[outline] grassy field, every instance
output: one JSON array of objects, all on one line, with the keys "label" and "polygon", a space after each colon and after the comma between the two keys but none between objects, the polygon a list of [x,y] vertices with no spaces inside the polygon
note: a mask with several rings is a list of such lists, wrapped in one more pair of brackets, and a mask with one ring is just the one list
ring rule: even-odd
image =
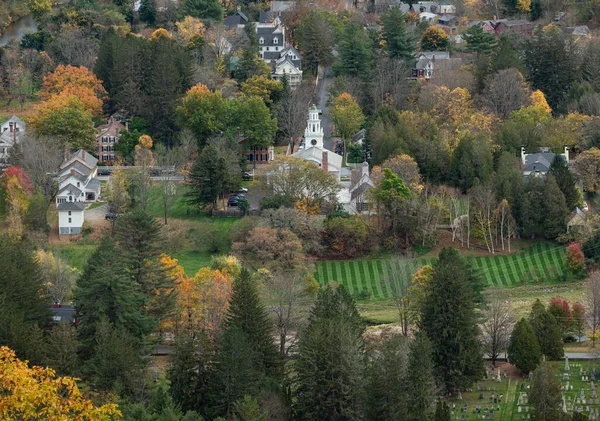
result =
[{"label": "grassy field", "polygon": [[[522,252],[509,255],[480,256],[472,257],[476,267],[480,268],[489,286],[503,288],[542,283],[547,284],[556,283],[564,271],[564,247],[555,246],[549,243],[539,242]],[[378,299],[390,298],[390,294],[382,280],[389,274],[384,259],[358,259],[349,261],[328,261],[316,262],[316,278],[323,285],[333,280],[344,285],[353,295]],[[426,264],[433,264],[434,258],[425,259],[407,259],[403,269],[407,272],[413,273],[415,269]]]}]

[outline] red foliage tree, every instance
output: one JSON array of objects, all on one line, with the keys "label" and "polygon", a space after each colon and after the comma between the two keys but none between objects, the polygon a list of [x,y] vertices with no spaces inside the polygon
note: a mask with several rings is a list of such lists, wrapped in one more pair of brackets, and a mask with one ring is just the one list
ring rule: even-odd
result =
[{"label": "red foliage tree", "polygon": [[561,332],[564,334],[568,332],[572,328],[573,322],[573,316],[569,301],[561,297],[558,296],[551,299],[549,304],[548,311],[551,315],[553,315],[561,329]]},{"label": "red foliage tree", "polygon": [[581,273],[584,268],[584,262],[585,258],[579,244],[575,243],[571,243],[566,249],[566,265],[569,273],[576,275]]},{"label": "red foliage tree", "polygon": [[22,168],[17,166],[9,166],[4,172],[1,177],[4,185],[6,180],[7,180],[14,176],[17,178],[19,185],[24,192],[29,195],[33,193],[33,188],[29,180],[29,178]]}]

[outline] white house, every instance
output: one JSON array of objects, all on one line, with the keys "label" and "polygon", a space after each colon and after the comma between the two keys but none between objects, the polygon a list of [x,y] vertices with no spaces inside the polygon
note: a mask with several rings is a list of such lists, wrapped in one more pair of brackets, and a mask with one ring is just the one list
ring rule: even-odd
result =
[{"label": "white house", "polygon": [[314,104],[310,109],[303,141],[299,150],[293,156],[298,157],[310,162],[314,163],[325,171],[336,176],[337,180],[340,181],[342,173],[342,156],[335,153],[324,148],[324,133],[319,115],[320,112]]},{"label": "white house", "polygon": [[338,202],[343,208],[347,212],[352,215],[365,212],[370,212],[372,200],[369,191],[376,186],[370,177],[369,172],[369,164],[365,162],[352,170],[350,185],[339,192],[338,197]]},{"label": "white house", "polygon": [[63,163],[60,167],[58,174],[59,186],[59,190],[56,196],[56,202],[59,218],[59,234],[64,235],[77,234],[81,233],[81,229],[84,221],[84,211],[86,202],[94,202],[100,197],[100,184],[97,178],[97,164],[98,160],[95,157],[83,150],[79,150],[73,155],[67,154]]},{"label": "white house", "polygon": [[256,25],[256,29],[259,45],[259,55],[272,69],[272,79],[279,80],[285,75],[290,83],[290,87],[294,89],[302,82],[301,58],[300,53],[293,46],[287,45],[285,38],[285,28],[281,23],[279,17],[270,13],[261,13],[261,22]]},{"label": "white house", "polygon": [[435,68],[440,66],[441,62],[450,60],[450,52],[444,52],[440,51],[430,52],[425,51],[417,54],[415,67],[413,70],[413,77],[419,79],[423,79],[428,80],[433,78]]},{"label": "white house", "polygon": [[25,133],[26,127],[26,123],[16,116],[14,115],[8,120],[0,125],[0,164],[6,164],[11,150],[13,147],[21,141]]}]

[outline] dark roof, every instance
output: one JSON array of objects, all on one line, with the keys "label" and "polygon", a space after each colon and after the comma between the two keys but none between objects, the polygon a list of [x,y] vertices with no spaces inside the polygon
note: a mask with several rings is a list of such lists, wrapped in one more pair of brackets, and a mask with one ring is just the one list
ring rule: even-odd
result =
[{"label": "dark roof", "polygon": [[62,305],[57,307],[53,306],[52,305],[51,309],[53,316],[53,321],[56,323],[72,323],[75,321],[76,311],[74,306],[66,305]]},{"label": "dark roof", "polygon": [[541,153],[525,154],[525,163],[523,166],[523,171],[530,172],[536,172],[545,173],[549,170],[550,166],[556,155],[550,152],[539,152]]},{"label": "dark roof", "polygon": [[248,19],[245,14],[240,11],[238,11],[232,15],[226,17],[224,22],[225,26],[229,29],[233,29],[239,25],[245,25],[248,21]]},{"label": "dark roof", "polygon": [[290,57],[290,61],[299,69],[301,68],[301,56],[298,50],[297,50],[292,46],[288,46],[279,52],[281,58],[282,57],[293,55],[297,58],[295,59],[291,59]]},{"label": "dark roof", "polygon": [[272,23],[278,15],[278,13],[269,11],[265,12],[260,12],[259,17],[259,22],[262,23]]},{"label": "dark roof", "polygon": [[62,170],[74,168],[78,172],[82,174],[86,177],[91,173],[91,169],[89,168],[79,161],[72,161],[71,163],[60,169]]},{"label": "dark roof", "polygon": [[[274,27],[257,27],[257,38],[263,37],[264,43],[258,45],[263,46],[284,46],[283,34],[278,28]],[[276,38],[278,39],[278,43],[276,45],[272,40]]]},{"label": "dark roof", "polygon": [[279,58],[280,56],[280,53],[276,51],[263,51],[262,54],[262,58],[265,60],[270,60],[268,61],[280,59]]},{"label": "dark roof", "polygon": [[72,184],[70,182],[69,184],[61,188],[57,194],[59,194],[64,191],[67,190],[76,193],[77,196],[80,196],[82,192],[83,191]]},{"label": "dark roof", "polygon": [[82,211],[85,209],[85,205],[83,203],[77,202],[65,202],[63,203],[59,203],[57,207],[58,211]]}]

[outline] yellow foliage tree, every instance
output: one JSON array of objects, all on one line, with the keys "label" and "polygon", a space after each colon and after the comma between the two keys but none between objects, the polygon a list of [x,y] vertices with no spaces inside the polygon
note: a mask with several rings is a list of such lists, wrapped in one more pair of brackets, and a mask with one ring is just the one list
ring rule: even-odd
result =
[{"label": "yellow foliage tree", "polygon": [[549,113],[553,112],[551,108],[547,102],[545,96],[543,92],[539,90],[536,90],[531,93],[530,98],[532,107],[538,108],[548,113]]},{"label": "yellow foliage tree", "polygon": [[531,0],[517,0],[516,6],[515,6],[517,10],[518,10],[522,13],[529,13],[531,10]]},{"label": "yellow foliage tree", "polygon": [[173,39],[172,35],[165,29],[163,28],[159,28],[152,33],[149,39],[151,41],[155,41],[161,39]]},{"label": "yellow foliage tree", "polygon": [[34,366],[30,368],[27,363],[16,358],[15,352],[6,347],[0,347],[0,391],[0,419],[8,421],[26,420],[73,421],[109,421],[121,419],[121,414],[116,404],[111,404],[95,407],[90,400],[85,399],[77,386],[75,379],[70,377],[57,377],[53,369]]},{"label": "yellow foliage tree", "polygon": [[249,97],[255,96],[261,98],[269,106],[273,101],[273,95],[282,92],[283,88],[280,82],[270,79],[262,75],[255,75],[243,82],[242,83],[241,91],[244,96]]},{"label": "yellow foliage tree", "polygon": [[413,274],[410,287],[409,288],[409,300],[411,308],[411,311],[415,320],[419,317],[426,298],[429,292],[429,286],[431,282],[433,274],[433,268],[428,265],[424,265]]},{"label": "yellow foliage tree", "polygon": [[205,32],[205,27],[201,20],[197,18],[190,16],[186,16],[183,20],[176,23],[177,30],[177,34],[184,43],[186,45],[192,44],[194,40],[204,36]]}]

